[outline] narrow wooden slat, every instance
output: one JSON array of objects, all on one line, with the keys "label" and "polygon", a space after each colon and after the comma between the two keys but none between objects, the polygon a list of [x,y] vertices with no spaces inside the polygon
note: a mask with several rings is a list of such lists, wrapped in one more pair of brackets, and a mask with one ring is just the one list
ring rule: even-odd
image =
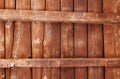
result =
[{"label": "narrow wooden slat", "polygon": [[[32,34],[32,58],[42,58],[43,56],[43,37],[44,33],[43,35],[44,31],[44,23],[40,22],[32,22],[32,32],[31,30]],[[40,12],[42,9],[42,12],[45,8],[45,0],[31,0],[31,9],[35,11],[37,14],[38,9]],[[33,68],[32,71],[32,79],[41,79],[42,75],[42,68]]]},{"label": "narrow wooden slat", "polygon": [[[73,47],[73,24],[71,23],[61,23],[61,58],[72,58],[74,56]],[[66,68],[61,68],[61,79],[74,79],[74,73],[73,75],[74,71],[74,68],[68,68],[64,67]],[[69,12],[67,11],[72,12],[73,10],[73,6],[74,8],[73,4],[73,0],[68,0],[70,1],[66,0],[61,0],[61,11],[64,12]]]},{"label": "narrow wooden slat", "polygon": [[[45,27],[44,42],[44,52],[43,54],[44,58],[60,58],[60,23],[53,23],[47,22],[45,23]],[[56,68],[52,67],[53,68],[43,68],[43,70],[42,79],[60,79],[60,68]],[[60,0],[46,0],[46,10],[49,11],[59,11],[60,9]]]},{"label": "narrow wooden slat", "polygon": [[[89,24],[88,27],[88,57],[91,58],[102,58],[103,56],[103,30],[102,25],[98,24]],[[104,69],[101,67],[96,67],[92,68],[94,67],[89,67],[88,70],[88,79],[104,79]],[[92,1],[94,0],[88,0],[88,12],[102,13],[102,0],[98,0]]]},{"label": "narrow wooden slat", "polygon": [[[88,46],[87,42],[88,44],[87,39],[87,24],[81,24],[78,23],[74,24],[74,35],[75,39],[74,37],[75,47],[74,46],[75,50],[75,57],[78,58],[87,58],[87,44]],[[87,0],[74,0],[74,11],[77,12],[86,12],[87,10]],[[87,68],[81,67],[83,68],[79,67],[77,68],[75,68],[75,79],[81,79],[79,78],[83,79],[87,79],[88,78],[87,75]]]},{"label": "narrow wooden slat", "polygon": [[5,68],[14,67],[12,68],[17,67],[29,67],[27,68],[32,67],[47,67],[47,69],[50,67],[104,67],[102,66],[109,67],[119,67],[120,65],[120,58],[62,58],[64,59],[56,58],[48,58],[50,59],[46,58],[48,59],[0,59],[0,68]]},{"label": "narrow wooden slat", "polygon": [[[30,22],[26,21],[28,22],[24,22],[18,21],[16,23],[15,21],[14,36],[14,42],[12,56],[13,59],[24,58],[32,57],[31,56],[31,45],[30,40],[31,42],[30,37]],[[11,71],[11,78],[9,79],[31,79],[31,69],[29,68],[12,68]],[[29,10],[30,8],[30,0],[16,0],[16,9],[22,10],[22,9],[24,10],[25,9]],[[22,13],[23,12],[19,13],[22,14]]]},{"label": "narrow wooden slat", "polygon": [[[116,58],[120,58],[120,24],[105,24],[104,27],[104,42],[105,48],[104,46],[105,52],[104,50],[105,54],[106,59],[107,58],[111,58],[115,57]],[[120,14],[120,0],[104,0],[104,13],[109,14],[109,13]],[[120,77],[120,67],[108,67],[110,68],[105,68],[105,79],[119,79]],[[116,64],[115,62],[114,64]]]},{"label": "narrow wooden slat", "polygon": [[[5,43],[5,36],[4,38],[5,33],[4,24],[5,22],[4,21],[0,21],[0,59],[3,59],[5,56],[5,46],[4,41]],[[5,77],[5,69],[0,69],[0,79],[4,79]],[[4,9],[5,7],[4,6],[5,0],[0,0],[0,9]]]},{"label": "narrow wooden slat", "polygon": [[66,22],[81,23],[97,23],[95,24],[104,23],[120,23],[120,14],[112,14],[112,13],[110,14],[98,13],[90,12],[92,13],[80,12],[68,12],[52,11],[38,11],[36,15],[36,11],[32,10],[33,11],[29,10],[6,10],[0,9],[0,20],[12,20],[27,21],[39,21],[54,22]]},{"label": "narrow wooden slat", "polygon": [[[13,42],[13,36],[14,22],[12,21],[6,21],[5,26],[5,41],[6,51],[5,55],[6,53],[5,58],[8,59],[12,58]],[[5,0],[5,8],[8,9],[15,9],[15,0]],[[10,79],[10,77],[11,69],[6,69],[6,79]]]}]

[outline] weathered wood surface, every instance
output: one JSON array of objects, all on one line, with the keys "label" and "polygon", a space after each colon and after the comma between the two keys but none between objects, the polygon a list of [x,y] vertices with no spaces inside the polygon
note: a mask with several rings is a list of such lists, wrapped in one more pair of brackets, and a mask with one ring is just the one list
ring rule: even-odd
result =
[{"label": "weathered wood surface", "polygon": [[[115,57],[116,58],[120,58],[120,24],[112,24],[108,23],[110,24],[105,24],[104,27],[104,45],[105,45],[104,49],[105,49],[104,53],[106,58],[111,58]],[[120,14],[120,0],[104,0],[104,12],[107,14],[112,13],[116,14]],[[108,79],[120,79],[120,67],[111,67],[107,68],[106,66],[105,78]]]},{"label": "weathered wood surface", "polygon": [[[32,22],[31,26],[32,40],[32,58],[42,58],[43,56],[43,42],[44,28],[44,23],[40,22]],[[37,16],[37,11],[44,11],[45,9],[45,0],[31,0],[31,9],[35,11],[36,13]],[[32,71],[32,79],[41,79],[42,77],[42,68],[33,68]]]},{"label": "weathered wood surface", "polygon": [[[88,44],[87,39],[87,24],[81,24],[77,23],[75,24],[74,25],[74,40],[75,48],[74,46],[75,50],[74,48],[75,52],[74,50],[75,54],[75,57],[78,58],[87,58],[87,49],[88,51],[87,46],[87,42]],[[87,0],[74,0],[74,12],[86,12],[87,10]],[[76,68],[75,69],[75,79],[81,79],[79,78],[83,79],[87,79],[88,78],[87,75],[87,68],[84,67],[80,68],[82,67],[78,67]]]},{"label": "weathered wood surface", "polygon": [[[91,58],[102,58],[104,53],[103,52],[103,30],[102,25],[96,24],[89,24],[88,27],[88,57]],[[91,79],[104,79],[104,69],[102,67],[98,67],[92,68],[94,67],[89,67],[88,70],[88,78]],[[103,4],[102,6],[102,0],[98,0],[92,1],[94,0],[88,0],[88,12],[101,13],[102,13],[102,8]]]},{"label": "weathered wood surface", "polygon": [[[0,21],[0,59],[3,59],[5,56],[5,42],[4,44],[5,40],[5,36],[4,38],[5,32],[4,24],[5,22],[4,21]],[[5,69],[0,69],[0,79],[4,79],[5,77]],[[0,9],[4,9],[5,8],[4,5],[5,1],[4,0],[0,0]]]},{"label": "weathered wood surface", "polygon": [[[61,58],[69,58],[74,57],[74,52],[73,49],[74,51],[73,46],[73,24],[71,23],[61,23]],[[64,67],[66,68],[61,68],[61,79],[74,79],[74,73],[73,75],[74,71],[74,68],[68,68]],[[73,4],[73,0],[68,0],[70,1],[66,0],[61,0],[61,11],[64,12],[69,12],[67,11],[72,12],[74,7]]]},{"label": "weathered wood surface", "polygon": [[[119,35],[120,27],[119,29],[120,23],[120,0],[0,0],[0,68],[4,68],[0,69],[0,79],[81,79],[120,79],[120,58],[119,60],[120,54],[120,33]],[[103,28],[101,24],[105,24]],[[14,21],[18,21],[14,24]],[[85,24],[89,22],[91,24]],[[7,70],[5,71],[4,67]],[[105,67],[105,71],[104,68],[102,68]],[[32,21],[30,22],[27,21]],[[32,71],[31,69],[32,66]]]},{"label": "weathered wood surface", "polygon": [[[61,58],[63,59],[59,58],[48,58],[50,59],[46,58],[48,59],[0,59],[0,68],[5,68],[14,67],[12,68],[17,67],[47,67],[47,70],[50,66],[50,68],[53,67],[105,67],[103,66],[108,67],[119,67],[120,65],[120,58],[88,58],[90,59],[86,58]],[[51,74],[53,73],[49,73]],[[50,76],[52,75],[48,75]]]},{"label": "weathered wood surface", "polygon": [[[13,38],[14,40],[13,36],[14,32],[13,34],[14,26],[14,22],[12,21],[6,21],[5,24],[5,58],[8,59],[12,58],[13,44]],[[15,9],[15,0],[5,0],[5,9]],[[10,77],[11,69],[9,68],[10,69],[6,69],[6,79],[10,79]]]},{"label": "weathered wood surface", "polygon": [[[17,21],[16,23],[15,21],[14,36],[14,42],[13,47],[12,58],[15,59],[23,58],[27,58],[31,57],[31,44],[30,40],[31,42],[30,37],[31,39],[30,34],[30,22],[25,22]],[[31,79],[31,69],[29,68],[12,68],[11,70],[11,74],[10,79]],[[30,8],[30,0],[16,0],[16,9],[21,10],[21,9],[25,9],[29,10]]]},{"label": "weathered wood surface", "polygon": [[68,12],[52,11],[39,11],[37,12],[33,10],[8,10],[0,9],[0,20],[10,20],[25,21],[36,21],[51,22],[66,22],[81,23],[94,23],[98,24],[103,23],[120,23],[120,14],[115,14],[109,13],[111,14],[100,13],[96,13],[90,12],[92,13],[80,12]]},{"label": "weathered wood surface", "polygon": [[[60,23],[54,23],[46,22],[45,25],[44,44],[43,43],[44,47],[43,49],[44,49],[43,57],[46,58],[60,58]],[[52,67],[53,68],[43,68],[43,72],[42,77],[44,79],[60,79],[60,68],[56,68]],[[46,0],[46,10],[49,11],[59,11],[60,9],[60,0]]]}]

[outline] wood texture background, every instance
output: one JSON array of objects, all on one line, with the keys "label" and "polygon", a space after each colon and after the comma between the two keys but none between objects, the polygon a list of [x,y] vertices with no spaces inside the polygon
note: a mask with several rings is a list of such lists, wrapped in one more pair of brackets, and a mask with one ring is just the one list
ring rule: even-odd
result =
[{"label": "wood texture background", "polygon": [[[42,59],[55,58],[119,58],[120,56],[120,24],[109,24],[111,23],[103,24],[91,24],[70,23],[52,22],[43,22],[33,21],[35,22],[27,21],[11,21],[7,20],[9,21],[0,21],[0,59],[20,59],[18,58],[24,59],[28,58],[30,59],[34,59],[38,58]],[[38,11],[52,11],[73,12],[84,12],[101,13],[118,15],[120,14],[120,0],[0,0],[0,9],[1,9],[19,10],[20,14],[19,15],[17,15],[22,17],[22,11],[20,10],[32,10],[34,11],[36,16]],[[59,68],[52,67],[48,68],[49,67],[45,67],[43,68],[12,68],[0,69],[0,79],[120,79],[120,67],[80,67],[72,68],[74,67],[69,68],[65,67]],[[33,18],[38,19],[38,16]],[[86,15],[82,15],[80,16],[84,16]],[[111,22],[111,20],[108,21]]]}]

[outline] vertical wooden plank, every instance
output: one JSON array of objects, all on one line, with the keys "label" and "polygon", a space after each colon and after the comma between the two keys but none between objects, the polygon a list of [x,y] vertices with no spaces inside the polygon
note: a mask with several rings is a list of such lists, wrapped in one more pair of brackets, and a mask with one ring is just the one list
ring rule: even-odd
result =
[{"label": "vertical wooden plank", "polygon": [[[88,57],[91,58],[99,58],[103,57],[103,36],[102,25],[94,24],[89,24],[88,27]],[[94,68],[90,67],[88,69],[88,79],[104,79],[104,72],[103,68],[98,67]],[[102,0],[88,0],[88,11],[91,12],[102,12]]]},{"label": "vertical wooden plank", "polygon": [[[105,24],[104,27],[104,42],[105,48],[104,46],[105,57],[108,58],[114,58],[112,57],[117,58],[119,58],[120,56],[120,24]],[[109,13],[120,14],[120,0],[104,0],[104,13],[108,13],[109,15]],[[105,71],[105,78],[108,79],[120,79],[120,67],[108,67],[110,68],[106,68]]]},{"label": "vertical wooden plank", "polygon": [[[14,42],[13,49],[12,58],[16,59],[21,58],[26,58],[31,57],[31,47],[30,40],[31,42],[30,37],[30,22],[22,22],[18,21],[15,23],[14,34]],[[11,79],[31,79],[31,69],[29,68],[12,68],[11,71]],[[25,9],[30,9],[30,0],[16,0],[16,9],[20,9],[18,10]],[[21,13],[22,15],[22,11],[20,11]],[[21,16],[20,14],[19,16]]]},{"label": "vertical wooden plank", "polygon": [[[74,24],[74,35],[75,49],[75,57],[78,58],[87,58],[87,24],[78,24],[80,23],[76,24],[78,23]],[[87,0],[74,0],[74,11],[77,12],[87,12]],[[81,79],[79,78],[83,79],[87,79],[87,68],[75,68],[75,79]]]},{"label": "vertical wooden plank", "polygon": [[[4,35],[4,21],[0,21],[0,59],[3,59],[5,55],[4,51],[5,52],[4,48],[5,49],[4,41],[5,43],[4,38],[5,40]],[[5,69],[0,69],[0,79],[4,79],[5,77]],[[4,5],[5,1],[4,0],[0,0],[0,9],[4,9]]]},{"label": "vertical wooden plank", "polygon": [[[44,23],[40,22],[32,22],[32,58],[42,58],[43,52],[43,37],[44,27]],[[44,11],[45,7],[45,0],[31,0],[31,9],[37,12],[36,13],[36,15],[38,10],[43,11]],[[33,68],[32,71],[32,79],[41,79],[42,77],[42,68]]]},{"label": "vertical wooden plank", "polygon": [[[70,58],[74,56],[73,49],[73,24],[71,23],[61,23],[61,57],[64,58]],[[61,79],[74,79],[74,68],[61,68]],[[70,1],[66,0],[61,0],[61,11],[67,11],[72,12],[73,10],[73,6],[74,8],[73,4],[73,0],[68,0]]]},{"label": "vertical wooden plank", "polygon": [[[60,23],[45,23],[45,27],[44,42],[44,55],[43,53],[44,58],[60,58]],[[60,68],[43,68],[43,73],[42,78],[45,79],[60,79]],[[60,9],[60,0],[46,0],[46,10],[49,11],[59,11]]]},{"label": "vertical wooden plank", "polygon": [[[13,34],[14,22],[10,21],[6,21],[5,26],[5,41],[6,51],[5,55],[6,53],[5,57],[6,55],[6,59],[8,59],[12,58],[13,42]],[[5,0],[5,8],[8,9],[15,9],[15,0]],[[6,79],[10,79],[10,73],[11,71],[9,67],[7,70],[6,68]]]}]

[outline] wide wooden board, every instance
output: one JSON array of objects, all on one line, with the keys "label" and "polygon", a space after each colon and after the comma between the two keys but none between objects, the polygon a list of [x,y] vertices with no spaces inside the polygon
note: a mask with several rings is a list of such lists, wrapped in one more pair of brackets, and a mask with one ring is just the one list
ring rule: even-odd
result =
[{"label": "wide wooden board", "polygon": [[[103,29],[102,25],[94,24],[89,24],[88,27],[88,57],[91,58],[102,58],[104,53],[103,52],[103,47],[104,49],[103,44]],[[94,68],[93,67],[89,67],[88,70],[88,78],[91,79],[104,79],[104,69],[102,67],[98,67]],[[88,12],[102,13],[102,0],[93,0],[95,1],[91,0],[88,0]]]},{"label": "wide wooden board", "polygon": [[[87,39],[87,24],[81,24],[77,23],[75,24],[74,25],[74,42],[75,48],[74,46],[75,50],[74,48],[75,52],[75,58],[87,58],[87,49],[88,51],[87,44],[88,44]],[[86,12],[87,10],[87,0],[74,0],[74,12]],[[88,78],[87,75],[87,66],[86,68],[84,67],[80,68],[82,67],[79,67],[75,68],[75,79],[81,79],[79,78],[83,79],[87,79]]]},{"label": "wide wooden board", "polygon": [[[120,56],[120,24],[105,24],[104,27],[104,54],[106,58],[114,58],[112,57],[119,58]],[[104,13],[108,14],[110,13],[117,14],[115,15],[120,14],[120,0],[104,0]],[[105,78],[108,79],[119,79],[120,77],[120,67],[111,67],[107,68],[106,66],[105,71]]]}]

